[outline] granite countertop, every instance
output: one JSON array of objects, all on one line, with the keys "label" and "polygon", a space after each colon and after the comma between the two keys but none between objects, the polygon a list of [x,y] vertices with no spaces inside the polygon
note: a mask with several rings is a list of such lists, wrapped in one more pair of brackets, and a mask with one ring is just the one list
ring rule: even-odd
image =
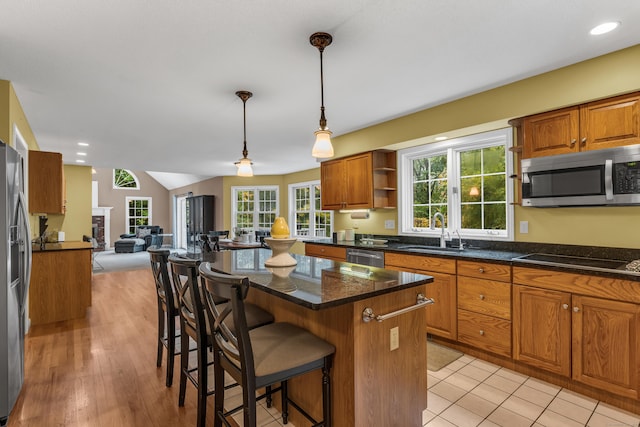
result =
[{"label": "granite countertop", "polygon": [[65,250],[71,250],[92,249],[92,242],[76,241],[69,241],[67,242],[49,243],[45,243],[44,249],[41,248],[40,244],[32,244],[32,252],[56,251]]},{"label": "granite countertop", "polygon": [[433,282],[432,276],[365,266],[343,262],[336,262],[326,259],[300,255],[293,255],[298,264],[291,267],[265,267],[265,261],[271,257],[271,250],[259,248],[234,251],[210,252],[197,255],[203,257],[202,262],[210,262],[210,268],[217,271],[232,274],[246,276],[250,279],[251,286],[299,305],[316,310],[332,307]]},{"label": "granite countertop", "polygon": [[[344,241],[335,243],[330,239],[311,240],[304,242],[325,245],[417,255],[502,263],[520,267],[541,268],[551,270],[622,279],[640,282],[640,272],[627,271],[623,268],[611,269],[600,269],[596,267],[599,259],[614,260],[619,260],[621,265],[640,258],[640,250],[634,249],[571,245],[548,244],[517,242],[494,242],[463,240],[468,246],[462,251],[450,248],[443,250],[439,248],[436,239],[425,238],[421,239],[390,236],[386,238],[381,235],[381,239],[389,239],[384,245],[374,245],[362,243],[357,235],[355,241]],[[553,265],[547,263],[518,259],[522,256],[535,253],[550,254],[584,258],[586,262],[582,265],[573,264]],[[420,249],[405,248],[413,245],[426,245]],[[593,266],[588,265],[588,259],[593,259]]]}]

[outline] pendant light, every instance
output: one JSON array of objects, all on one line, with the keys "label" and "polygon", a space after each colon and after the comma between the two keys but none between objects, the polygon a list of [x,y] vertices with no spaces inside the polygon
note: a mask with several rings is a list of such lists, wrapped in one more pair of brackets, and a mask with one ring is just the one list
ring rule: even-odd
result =
[{"label": "pendant light", "polygon": [[248,91],[237,91],[236,94],[243,102],[243,125],[244,133],[243,152],[242,150],[243,157],[239,161],[234,163],[238,168],[237,172],[237,176],[244,177],[252,177],[253,175],[252,164],[251,160],[247,156],[248,154],[246,138],[246,102],[251,96],[252,98],[252,93]]},{"label": "pendant light", "polygon": [[323,94],[323,52],[325,47],[329,46],[332,42],[332,37],[330,34],[322,32],[316,32],[310,36],[310,43],[320,51],[320,69],[321,91],[321,114],[319,122],[319,128],[315,133],[316,139],[312,151],[312,156],[318,158],[328,158],[333,157],[334,153],[333,147],[331,141],[331,135],[332,133],[327,126],[325,115],[324,99]]}]

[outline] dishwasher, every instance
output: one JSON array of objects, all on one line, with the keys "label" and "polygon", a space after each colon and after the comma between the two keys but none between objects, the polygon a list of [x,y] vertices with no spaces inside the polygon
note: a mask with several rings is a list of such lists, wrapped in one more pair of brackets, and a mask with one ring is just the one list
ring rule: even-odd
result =
[{"label": "dishwasher", "polygon": [[346,261],[352,263],[364,265],[368,266],[379,267],[384,268],[384,252],[380,251],[376,251],[357,249],[352,249],[348,248],[346,252]]}]

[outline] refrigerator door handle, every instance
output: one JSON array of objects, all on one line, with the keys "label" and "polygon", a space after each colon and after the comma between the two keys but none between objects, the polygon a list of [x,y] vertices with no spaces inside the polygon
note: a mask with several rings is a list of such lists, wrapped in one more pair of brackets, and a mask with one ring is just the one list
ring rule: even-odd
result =
[{"label": "refrigerator door handle", "polygon": [[19,192],[18,197],[18,205],[22,215],[17,215],[22,218],[22,229],[23,233],[19,240],[20,249],[24,254],[22,265],[23,267],[22,277],[24,281],[22,292],[22,299],[20,309],[22,315],[25,310],[30,284],[32,257],[32,250],[30,240],[31,235],[26,202],[25,201],[25,197],[23,192]]}]

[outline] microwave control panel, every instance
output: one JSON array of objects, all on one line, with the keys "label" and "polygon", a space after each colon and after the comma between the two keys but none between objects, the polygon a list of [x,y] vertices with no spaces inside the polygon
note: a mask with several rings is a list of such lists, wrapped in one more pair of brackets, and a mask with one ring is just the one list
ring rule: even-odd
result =
[{"label": "microwave control panel", "polygon": [[640,193],[640,162],[635,162],[618,163],[614,164],[614,194],[636,194]]}]

